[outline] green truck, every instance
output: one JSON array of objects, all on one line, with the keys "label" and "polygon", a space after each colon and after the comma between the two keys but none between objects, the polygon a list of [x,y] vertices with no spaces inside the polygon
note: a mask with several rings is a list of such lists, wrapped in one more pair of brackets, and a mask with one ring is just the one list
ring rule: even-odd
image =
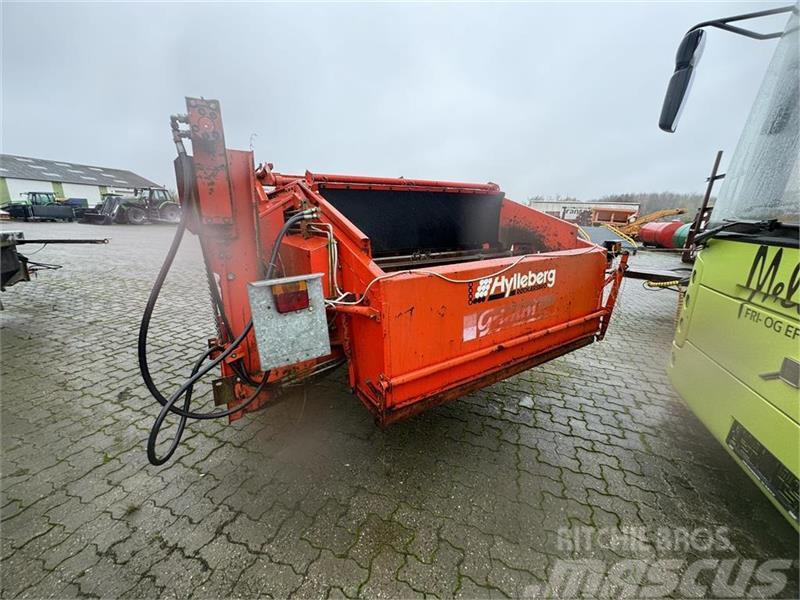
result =
[{"label": "green truck", "polygon": [[[800,214],[800,180],[798,164],[800,134],[798,16],[796,5],[698,24],[687,33],[680,46],[659,124],[664,131],[674,131],[708,27],[717,28],[757,39],[780,39],[739,141],[712,212],[708,229],[695,238],[699,250],[684,298],[668,367],[672,383],[689,407],[784,516],[798,529],[800,456],[800,253],[798,249]],[[789,12],[789,20],[783,32],[764,34],[741,28],[740,21]]]},{"label": "green truck", "polygon": [[76,217],[74,206],[58,201],[53,192],[28,192],[21,194],[20,198],[5,205],[1,208],[8,212],[12,219],[28,221],[35,220],[45,220],[54,221],[58,220],[73,221]]}]

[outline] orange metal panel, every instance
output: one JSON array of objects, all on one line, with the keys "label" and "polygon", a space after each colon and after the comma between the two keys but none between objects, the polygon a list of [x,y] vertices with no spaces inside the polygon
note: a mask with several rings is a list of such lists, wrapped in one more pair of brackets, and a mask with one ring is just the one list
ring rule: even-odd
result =
[{"label": "orange metal panel", "polygon": [[[604,312],[599,310],[606,263],[603,250],[590,247],[547,256],[526,258],[501,275],[487,280],[494,297],[481,301],[474,296],[481,283],[453,283],[425,273],[402,274],[385,280],[376,285],[370,302],[381,314],[381,327],[353,334],[351,342],[356,351],[383,348],[383,362],[371,361],[369,377],[373,385],[358,380],[357,385],[363,395],[374,398],[388,411],[447,391],[502,367],[596,332]],[[492,274],[516,262],[517,257],[437,267],[429,270],[454,279],[473,279]],[[543,283],[511,289],[514,283],[538,278],[542,273]],[[379,399],[374,384],[377,380],[384,397]]]},{"label": "orange metal panel", "polygon": [[193,161],[202,222],[206,224],[233,224],[235,219],[233,208],[232,192],[228,175],[228,164],[219,103],[215,100],[187,98],[188,121],[190,126],[193,145]]},{"label": "orange metal panel", "polygon": [[547,251],[555,249],[568,249],[583,245],[578,237],[578,228],[573,224],[505,198],[502,203],[500,217],[500,240],[508,246],[515,244],[529,244],[533,251]]},{"label": "orange metal panel", "polygon": [[313,236],[305,239],[302,235],[289,235],[284,238],[279,255],[278,271],[286,276],[314,273],[323,273],[322,286],[326,297],[334,296],[330,290],[328,241],[325,237]]}]

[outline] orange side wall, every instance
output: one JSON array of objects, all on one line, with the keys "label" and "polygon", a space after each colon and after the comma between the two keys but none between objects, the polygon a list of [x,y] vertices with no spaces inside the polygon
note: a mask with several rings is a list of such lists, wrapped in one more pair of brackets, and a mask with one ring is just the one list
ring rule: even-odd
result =
[{"label": "orange side wall", "polygon": [[[506,363],[525,358],[566,342],[591,334],[598,326],[600,318],[508,348],[504,344],[525,335],[550,328],[595,312],[600,302],[606,262],[602,250],[572,250],[560,256],[536,257],[527,258],[502,275],[510,278],[516,273],[523,274],[555,270],[555,281],[553,286],[473,303],[469,299],[469,284],[455,284],[427,275],[410,275],[387,280],[382,284],[383,308],[383,337],[387,353],[382,373],[388,381],[406,381],[391,388],[387,396],[387,407],[396,407],[439,393],[462,382],[476,378]],[[492,274],[517,259],[502,259],[435,269],[455,279],[467,279]],[[427,375],[421,375],[427,368],[485,350],[492,349],[491,353]],[[473,293],[479,284],[472,284]]]}]

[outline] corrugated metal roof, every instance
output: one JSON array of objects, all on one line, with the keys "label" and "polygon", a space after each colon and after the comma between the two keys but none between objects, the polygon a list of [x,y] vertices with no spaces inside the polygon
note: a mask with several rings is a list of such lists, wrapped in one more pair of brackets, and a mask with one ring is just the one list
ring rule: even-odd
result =
[{"label": "corrugated metal roof", "polygon": [[0,177],[90,185],[127,188],[162,187],[155,183],[130,171],[72,163],[64,161],[55,161],[5,154],[0,154]]}]

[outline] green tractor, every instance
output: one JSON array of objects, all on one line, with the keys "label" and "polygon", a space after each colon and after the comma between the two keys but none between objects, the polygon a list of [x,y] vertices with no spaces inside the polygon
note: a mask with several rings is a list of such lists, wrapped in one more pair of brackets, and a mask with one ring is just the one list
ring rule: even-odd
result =
[{"label": "green tractor", "polygon": [[86,212],[83,216],[83,221],[96,224],[125,224],[140,225],[149,222],[154,223],[158,222],[175,224],[180,220],[181,210],[179,206],[164,188],[146,188],[135,190],[133,197],[114,193],[103,194],[101,203],[96,206],[94,210]]}]

